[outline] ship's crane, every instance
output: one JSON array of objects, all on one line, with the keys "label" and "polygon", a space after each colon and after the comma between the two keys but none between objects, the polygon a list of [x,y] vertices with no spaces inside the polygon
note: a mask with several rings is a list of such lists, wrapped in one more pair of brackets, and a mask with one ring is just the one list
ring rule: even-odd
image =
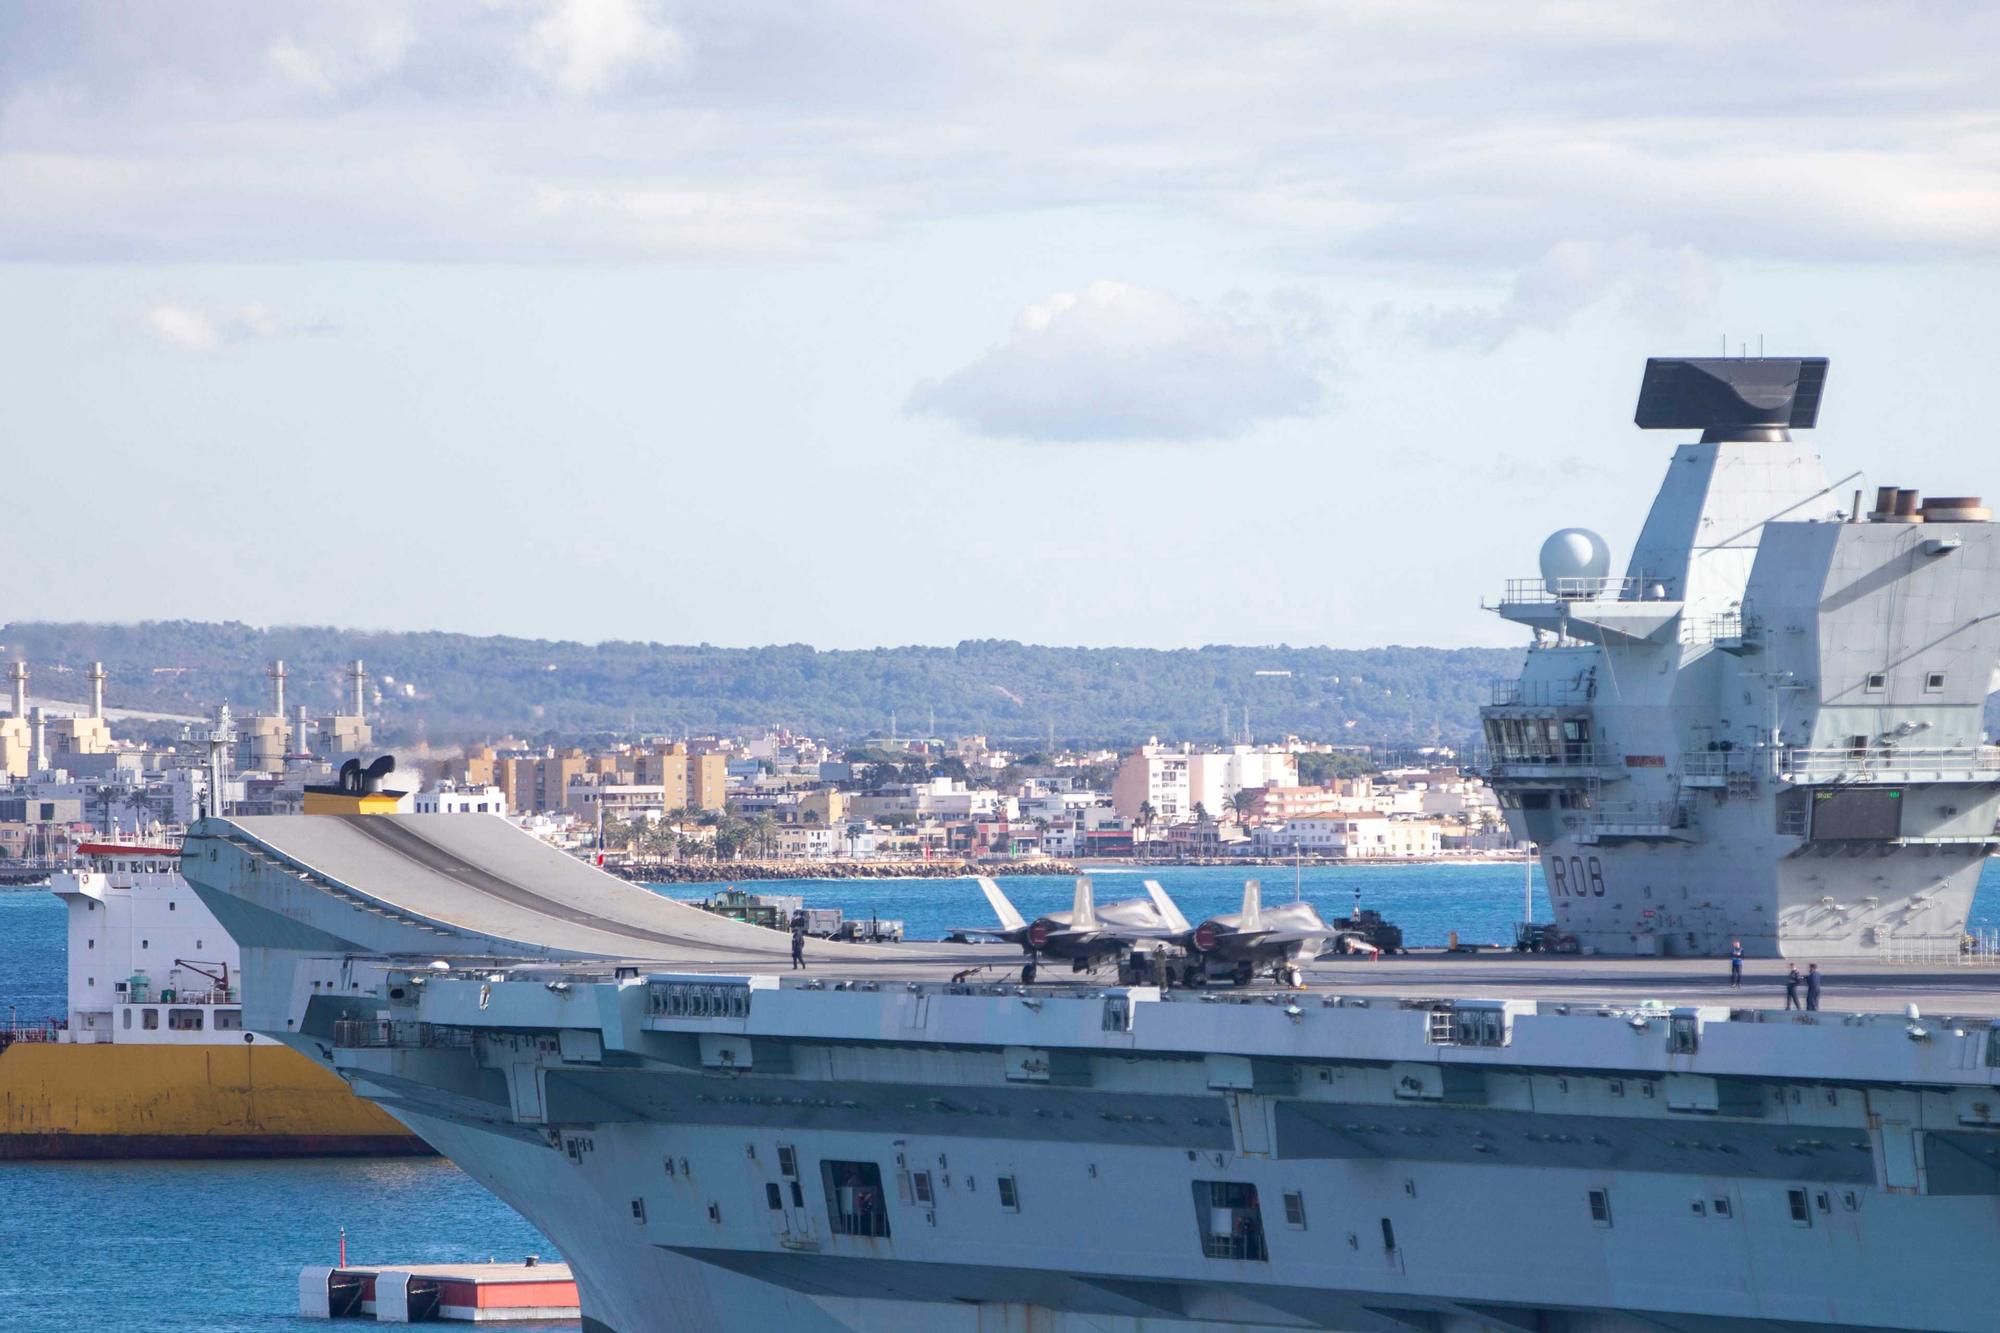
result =
[{"label": "ship's crane", "polygon": [[230,971],[228,963],[203,960],[191,960],[175,958],[172,965],[176,969],[184,968],[213,982],[225,999],[230,993]]}]

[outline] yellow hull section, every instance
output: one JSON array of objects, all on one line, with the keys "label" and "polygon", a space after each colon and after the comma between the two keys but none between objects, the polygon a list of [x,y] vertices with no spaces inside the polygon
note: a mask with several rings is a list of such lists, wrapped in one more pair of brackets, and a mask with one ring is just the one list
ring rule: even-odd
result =
[{"label": "yellow hull section", "polygon": [[0,1158],[235,1157],[429,1152],[427,1146],[377,1107],[354,1096],[340,1079],[287,1047],[268,1045],[85,1045],[17,1043],[0,1051]]}]

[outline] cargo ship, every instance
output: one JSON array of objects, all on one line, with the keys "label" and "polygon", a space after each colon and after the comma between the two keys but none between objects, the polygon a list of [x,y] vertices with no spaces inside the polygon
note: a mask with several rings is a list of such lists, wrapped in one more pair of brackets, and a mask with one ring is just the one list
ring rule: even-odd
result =
[{"label": "cargo ship", "polygon": [[67,904],[67,1015],[35,1027],[0,1030],[0,1159],[217,1158],[428,1153],[431,1149],[381,1110],[354,1096],[340,1078],[283,1045],[244,1029],[235,944],[178,873],[179,846],[164,837],[142,843],[107,841],[80,844],[75,865],[53,872],[47,889]]}]

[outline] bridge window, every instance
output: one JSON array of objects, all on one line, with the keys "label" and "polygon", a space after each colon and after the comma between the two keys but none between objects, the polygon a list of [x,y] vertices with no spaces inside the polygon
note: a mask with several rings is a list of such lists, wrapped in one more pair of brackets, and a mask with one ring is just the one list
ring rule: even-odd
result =
[{"label": "bridge window", "polygon": [[1946,678],[1944,672],[1931,672],[1926,675],[1924,688],[1926,692],[1935,693],[1940,692],[1944,689]]},{"label": "bridge window", "polygon": [[1608,1228],[1612,1225],[1612,1221],[1607,1189],[1593,1189],[1588,1192],[1588,1203],[1591,1220],[1594,1226]]},{"label": "bridge window", "polygon": [[1241,1182],[1196,1180],[1192,1184],[1194,1204],[1205,1257],[1246,1261],[1269,1262],[1256,1186]]},{"label": "bridge window", "polygon": [[168,1028],[174,1031],[201,1031],[203,1026],[201,1010],[193,1008],[173,1008],[168,1011]]},{"label": "bridge window", "polygon": [[1283,1200],[1287,1225],[1293,1229],[1304,1230],[1306,1226],[1306,1218],[1302,1192],[1288,1191],[1283,1194]]},{"label": "bridge window", "polygon": [[159,1010],[155,1008],[147,1008],[142,1011],[142,1027],[146,1030],[157,1030],[159,1026]]},{"label": "bridge window", "polygon": [[1866,688],[1868,692],[1882,692],[1886,690],[1887,680],[1886,673],[1869,673],[1867,677]]},{"label": "bridge window", "polygon": [[1001,1176],[996,1179],[1000,1205],[1005,1212],[1019,1212],[1019,1202],[1015,1176]]},{"label": "bridge window", "polygon": [[1787,1196],[1790,1218],[1794,1224],[1803,1227],[1809,1227],[1813,1224],[1806,1189],[1794,1188],[1787,1191]]},{"label": "bridge window", "polygon": [[215,1031],[230,1031],[241,1030],[243,1025],[241,1009],[222,1008],[215,1011],[212,1025]]}]

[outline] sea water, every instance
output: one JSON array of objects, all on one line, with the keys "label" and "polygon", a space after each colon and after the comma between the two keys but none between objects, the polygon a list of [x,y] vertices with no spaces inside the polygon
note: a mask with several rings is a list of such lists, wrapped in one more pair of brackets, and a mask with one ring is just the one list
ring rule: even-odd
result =
[{"label": "sea water", "polygon": [[[524,1219],[443,1158],[396,1158],[205,1162],[0,1162],[0,1331],[96,1333],[303,1333],[330,1325],[296,1318],[298,1274],[302,1266],[337,1263],[342,1227],[354,1263],[516,1262],[528,1254],[559,1261],[555,1247]],[[0,1017],[35,1023],[65,1009],[65,907],[47,892],[0,892]],[[517,1329],[574,1329],[572,1324],[508,1324]]]},{"label": "sea water", "polygon": [[[144,1330],[148,1333],[301,1333],[327,1325],[297,1319],[297,1275],[302,1265],[334,1262],[342,1226],[354,1263],[514,1261],[527,1254],[561,1258],[534,1228],[449,1163],[438,1159],[319,1160],[201,1163],[0,1163],[0,1330]],[[1239,908],[1245,873],[1259,875],[1266,904],[1305,898],[1330,920],[1361,904],[1403,927],[1409,945],[1442,945],[1451,931],[1465,943],[1510,943],[1525,889],[1523,866],[1500,863],[1354,867],[1156,868],[1091,871],[1099,903],[1143,895],[1141,880],[1157,877],[1191,921]],[[910,940],[938,939],[952,927],[993,925],[992,912],[975,884],[966,880],[737,882],[747,891],[801,895],[812,906],[838,906],[849,916],[901,919]],[[64,1011],[64,905],[44,892],[0,892],[0,1012],[30,1023]],[[1074,886],[1068,877],[1008,877],[1002,888],[1024,916],[1070,907]],[[1989,863],[1974,905],[1973,928],[2000,927],[2000,870]],[[696,899],[723,886],[676,885],[665,892]],[[1538,875],[1534,884],[1535,919],[1550,919]]]}]

